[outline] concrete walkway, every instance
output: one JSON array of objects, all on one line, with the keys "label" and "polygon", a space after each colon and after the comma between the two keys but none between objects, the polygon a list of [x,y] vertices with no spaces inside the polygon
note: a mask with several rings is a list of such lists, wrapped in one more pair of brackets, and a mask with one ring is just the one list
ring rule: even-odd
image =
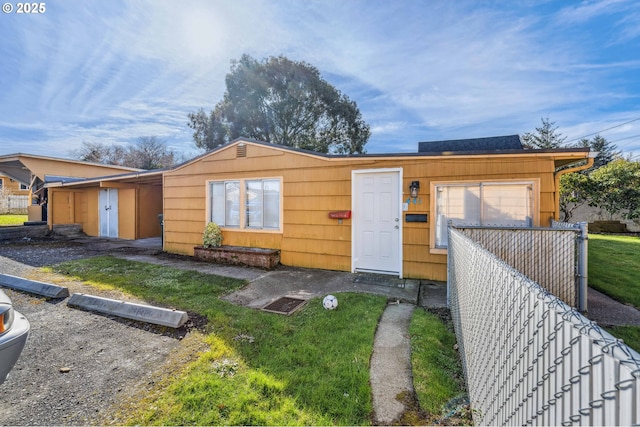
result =
[{"label": "concrete walkway", "polygon": [[388,305],[380,319],[374,340],[373,351],[370,364],[370,381],[372,390],[375,425],[391,425],[394,421],[398,421],[406,408],[403,402],[413,395],[414,391],[412,377],[410,337],[408,332],[411,318],[415,305],[404,303]]},{"label": "concrete walkway", "polygon": [[584,314],[588,319],[594,321],[602,326],[640,326],[640,311],[632,306],[623,304],[594,289],[588,288],[588,312]]}]

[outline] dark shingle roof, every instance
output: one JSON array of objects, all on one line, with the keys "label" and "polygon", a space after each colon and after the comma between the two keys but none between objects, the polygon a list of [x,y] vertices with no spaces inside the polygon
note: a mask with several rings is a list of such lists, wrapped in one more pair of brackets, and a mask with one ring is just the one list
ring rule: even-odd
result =
[{"label": "dark shingle roof", "polygon": [[467,139],[436,141],[419,142],[418,153],[431,152],[435,153],[448,152],[496,151],[505,150],[523,150],[519,135],[509,135],[505,136],[490,137]]}]

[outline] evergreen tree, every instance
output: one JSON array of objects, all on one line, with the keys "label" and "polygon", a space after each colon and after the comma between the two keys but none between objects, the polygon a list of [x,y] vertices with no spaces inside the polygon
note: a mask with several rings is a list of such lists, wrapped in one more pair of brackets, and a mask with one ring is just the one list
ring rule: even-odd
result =
[{"label": "evergreen tree", "polygon": [[566,138],[557,132],[558,126],[554,126],[556,122],[550,122],[548,117],[547,119],[541,118],[542,126],[536,128],[536,133],[526,132],[521,138],[524,145],[534,149],[550,149],[562,147]]}]

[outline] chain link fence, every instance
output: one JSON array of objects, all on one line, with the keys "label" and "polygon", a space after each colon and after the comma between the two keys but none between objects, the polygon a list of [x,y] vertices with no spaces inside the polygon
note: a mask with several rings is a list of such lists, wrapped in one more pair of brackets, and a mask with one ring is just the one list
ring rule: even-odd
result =
[{"label": "chain link fence", "polygon": [[456,226],[456,228],[496,256],[541,285],[545,289],[559,298],[567,304],[584,312],[587,308],[587,224],[553,223],[552,228],[490,227],[466,226]]},{"label": "chain link fence", "polygon": [[448,263],[450,292],[449,300],[475,423],[479,425],[631,425],[640,424],[640,355],[519,271],[459,230],[449,227]]}]

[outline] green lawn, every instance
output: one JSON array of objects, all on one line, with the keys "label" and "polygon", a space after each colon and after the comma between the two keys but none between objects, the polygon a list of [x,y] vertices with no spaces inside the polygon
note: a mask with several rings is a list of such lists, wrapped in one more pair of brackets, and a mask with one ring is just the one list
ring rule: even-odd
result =
[{"label": "green lawn", "polygon": [[[600,291],[621,302],[632,305],[640,309],[640,237],[630,236],[609,235],[589,234],[589,267],[588,276],[589,286]],[[615,336],[624,340],[626,344],[640,353],[640,327],[634,326],[615,326],[607,329]]]},{"label": "green lawn", "polygon": [[589,234],[589,265],[588,276],[589,286],[602,292],[621,302],[640,308],[640,237],[628,236]]},{"label": "green lawn", "polygon": [[25,215],[2,214],[1,216],[0,214],[0,226],[17,225],[23,225],[24,222],[28,221],[28,217],[29,216]]},{"label": "green lawn", "polygon": [[[342,293],[337,295],[340,303],[336,311],[323,310],[319,297],[310,301],[289,317],[241,307],[222,301],[219,296],[245,285],[242,281],[109,257],[100,257],[64,263],[53,267],[55,271],[73,276],[102,288],[116,288],[154,303],[200,313],[210,320],[207,329],[199,338],[205,350],[159,384],[155,390],[126,410],[126,414],[114,422],[123,424],[152,425],[370,425],[372,415],[371,392],[369,381],[369,364],[377,322],[387,304],[384,297],[364,294]],[[416,309],[417,326],[413,326],[414,363],[420,361],[413,375],[428,385],[444,359],[443,372],[432,384],[443,380],[449,385],[458,359],[452,349],[455,338],[439,319]],[[454,381],[449,394],[438,387],[437,401],[429,401],[428,411],[440,414],[441,406],[461,393],[460,382]],[[424,346],[432,346],[439,342],[448,356],[443,359],[432,359]],[[432,328],[435,336],[430,338]]]}]

